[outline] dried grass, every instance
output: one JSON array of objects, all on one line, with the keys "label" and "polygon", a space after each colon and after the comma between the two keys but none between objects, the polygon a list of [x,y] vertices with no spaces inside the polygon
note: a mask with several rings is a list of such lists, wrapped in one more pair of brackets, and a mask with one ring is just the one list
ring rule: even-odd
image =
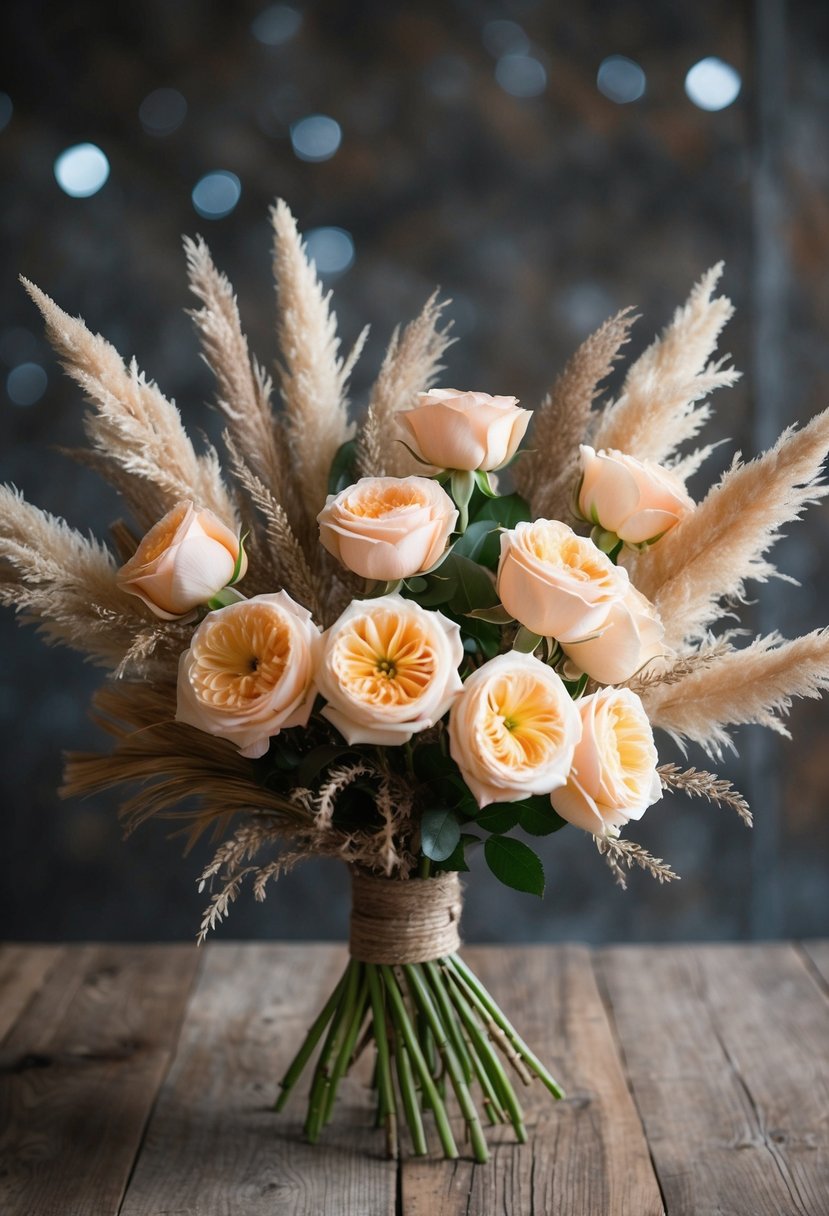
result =
[{"label": "dried grass", "polygon": [[677,764],[667,764],[659,767],[658,771],[663,789],[683,792],[692,797],[702,797],[714,804],[728,807],[736,813],[747,827],[753,827],[753,817],[746,800],[733,786],[732,782],[704,770],[699,770],[693,767],[681,771]]},{"label": "dried grass", "polygon": [[594,838],[599,852],[604,858],[613,875],[616,882],[623,890],[627,888],[627,874],[635,865],[647,872],[661,884],[680,878],[663,859],[655,857],[640,845],[628,839],[598,836]]}]

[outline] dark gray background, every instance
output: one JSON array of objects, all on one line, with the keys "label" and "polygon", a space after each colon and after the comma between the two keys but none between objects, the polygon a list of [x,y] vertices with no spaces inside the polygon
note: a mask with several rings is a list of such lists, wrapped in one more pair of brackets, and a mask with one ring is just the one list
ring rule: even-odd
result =
[{"label": "dark gray background", "polygon": [[[0,137],[0,473],[40,504],[102,534],[117,511],[111,493],[55,449],[80,439],[81,400],[42,342],[38,317],[14,280],[21,271],[102,332],[174,396],[191,428],[216,429],[208,407],[210,383],[190,327],[180,235],[200,231],[235,284],[252,343],[264,360],[273,356],[267,205],[285,196],[305,229],[334,224],[354,237],[354,266],[331,282],[346,343],[369,321],[373,335],[353,383],[361,402],[395,321],[411,318],[437,282],[451,298],[457,334],[444,383],[516,395],[535,405],[573,347],[612,311],[631,302],[643,311],[631,349],[637,354],[708,265],[726,258],[725,288],[739,308],[724,341],[746,378],[718,400],[717,433],[753,454],[783,427],[826,405],[829,302],[826,5],[783,4],[597,3],[296,4],[301,28],[280,46],[261,45],[250,30],[261,4],[6,5],[1,82],[15,109]],[[792,745],[742,731],[740,752],[722,767],[752,799],[758,822],[754,834],[706,803],[666,802],[648,811],[636,837],[682,872],[682,882],[662,889],[641,875],[621,894],[584,834],[567,828],[545,846],[549,888],[544,903],[508,892],[478,872],[468,884],[467,936],[471,939],[671,939],[818,934],[828,929],[829,710],[809,701],[791,713]],[[48,649],[6,615],[0,621],[0,772],[3,776],[1,933],[12,938],[188,938],[195,932],[202,901],[193,883],[204,856],[185,859],[159,823],[122,842],[113,798],[65,805],[56,799],[63,748],[87,748],[98,740],[84,709],[100,676],[73,655]],[[224,931],[234,936],[342,937],[347,887],[339,866],[327,862],[297,871],[261,906],[243,897]],[[826,508],[818,508],[786,541],[781,565],[803,585],[765,588],[754,622],[793,635],[829,621]],[[111,179],[92,199],[69,199],[57,186],[52,165],[63,148],[90,139],[111,161]],[[682,85],[689,67],[708,54],[727,60],[743,77],[738,101],[714,114],[692,105]],[[515,98],[496,79],[495,19],[515,22],[507,37],[543,64],[548,84],[536,98]],[[342,147],[324,164],[304,163],[291,150],[290,123],[313,112],[333,116],[343,128]],[[222,221],[199,219],[191,205],[191,189],[204,172],[231,169],[242,181],[241,203]],[[597,89],[597,67],[611,54],[626,54],[644,68],[648,88],[639,101],[617,105]],[[187,120],[165,138],[145,133],[137,114],[143,98],[157,87],[176,87],[188,100]],[[17,407],[4,390],[7,374],[21,361],[39,362],[49,383],[38,403]],[[707,480],[730,458],[725,446],[704,473]]]}]

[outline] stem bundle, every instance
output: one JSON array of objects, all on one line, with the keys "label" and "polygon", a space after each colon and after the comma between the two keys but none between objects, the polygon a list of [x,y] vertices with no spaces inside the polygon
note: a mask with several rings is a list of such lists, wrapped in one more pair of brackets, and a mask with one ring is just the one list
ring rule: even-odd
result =
[{"label": "stem bundle", "polygon": [[456,953],[437,960],[395,966],[351,960],[284,1076],[275,1109],[282,1109],[321,1039],[322,1045],[312,1077],[304,1133],[313,1144],[331,1118],[338,1088],[367,1041],[374,1041],[377,1053],[372,1082],[377,1102],[377,1124],[385,1129],[388,1155],[398,1156],[401,1114],[408,1128],[415,1156],[428,1154],[425,1114],[430,1111],[445,1158],[456,1158],[460,1154],[451,1128],[446,1099],[447,1085],[454,1091],[475,1161],[486,1162],[490,1154],[472,1088],[480,1090],[485,1117],[490,1124],[510,1122],[520,1143],[527,1139],[523,1113],[510,1077],[511,1070],[526,1086],[537,1076],[557,1099],[564,1092],[518,1034],[490,994]]}]

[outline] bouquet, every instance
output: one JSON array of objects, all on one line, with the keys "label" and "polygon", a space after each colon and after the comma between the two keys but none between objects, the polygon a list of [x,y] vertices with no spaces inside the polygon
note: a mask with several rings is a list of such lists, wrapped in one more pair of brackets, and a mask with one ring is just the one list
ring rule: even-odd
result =
[{"label": "bouquet", "polygon": [[829,444],[829,411],[782,435],[772,450],[746,463],[738,457],[698,504],[684,486],[712,449],[692,444],[710,416],[713,391],[735,383],[737,372],[713,352],[732,305],[716,292],[720,266],[706,273],[664,331],[629,368],[618,398],[596,404],[634,319],[629,309],[612,317],[576,351],[538,409],[520,409],[515,397],[434,387],[449,338],[437,296],[391,342],[361,420],[351,423],[345,389],[362,342],[342,358],[333,314],[286,205],[273,209],[281,410],[274,410],[272,378],[249,352],[231,287],[201,240],[184,242],[197,329],[216,383],[225,454],[191,444],[174,405],[106,342],[26,282],[62,363],[88,399],[82,459],[121,492],[126,513],[105,545],[30,505],[11,487],[0,498],[0,597],[52,641],[78,649],[109,671],[93,710],[114,740],[108,754],[69,756],[63,793],[73,796],[128,786],[121,812],[128,830],[153,816],[179,818],[190,846],[206,831],[219,839],[200,881],[210,892],[201,938],[224,916],[246,882],[262,900],[269,883],[308,856],[339,857],[354,876],[349,962],[282,1081],[279,1109],[314,1060],[305,1131],[314,1142],[332,1115],[339,1083],[362,1051],[374,1050],[377,1120],[396,1154],[405,1123],[414,1153],[426,1154],[432,1126],[447,1158],[459,1154],[449,1115],[455,1097],[475,1159],[488,1158],[484,1123],[510,1122],[519,1141],[526,1137],[518,1091],[534,1080],[560,1098],[559,1085],[460,957],[461,884],[470,851],[479,848],[496,880],[541,896],[545,871],[534,843],[570,824],[591,839],[621,885],[633,866],[667,882],[675,873],[626,831],[669,789],[728,805],[750,825],[750,810],[729,782],[708,771],[659,762],[654,727],[720,758],[735,724],[758,723],[785,734],[781,719],[793,696],[817,696],[829,681],[829,634],[823,630],[786,642],[776,633],[746,641],[732,621],[751,581],[776,574],[767,554],[785,524],[827,493],[820,475]]}]

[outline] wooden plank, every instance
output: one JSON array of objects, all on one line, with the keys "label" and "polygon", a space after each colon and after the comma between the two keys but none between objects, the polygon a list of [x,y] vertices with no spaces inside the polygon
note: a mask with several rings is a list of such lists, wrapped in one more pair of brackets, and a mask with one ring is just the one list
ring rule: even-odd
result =
[{"label": "wooden plank", "polygon": [[150,1109],[172,1053],[196,966],[197,951],[190,946],[131,947],[67,947],[5,1040],[0,1061],[0,1210],[6,1216],[108,1216],[117,1212]]},{"label": "wooden plank", "polygon": [[599,956],[628,1070],[670,1216],[726,1212],[734,1216],[812,1216],[829,1208],[829,1004],[790,945],[710,946],[706,947],[620,948],[605,951]]},{"label": "wooden plank", "polygon": [[801,942],[799,947],[805,957],[808,961],[808,965],[816,971],[825,988],[829,988],[829,939],[815,939]]},{"label": "wooden plank", "polygon": [[577,1213],[611,1213],[615,1216],[656,1216],[664,1211],[641,1125],[628,1091],[609,1022],[595,982],[589,951],[581,946],[470,949],[463,954],[525,1038],[567,1089],[568,1098],[557,1104],[538,1082],[518,1095],[527,1112],[529,1143],[518,1146],[507,1128],[487,1133],[492,1146],[491,1163],[475,1167],[467,1153],[457,1162],[417,1159],[402,1163],[403,1212],[408,1216],[446,1216],[499,1213],[573,1216]]},{"label": "wooden plank", "polygon": [[46,945],[32,945],[4,944],[0,947],[0,1043],[4,1039],[41,986],[61,955],[61,947]]},{"label": "wooden plank", "polygon": [[389,1216],[395,1211],[396,1165],[384,1157],[384,1133],[375,1129],[365,1081],[371,1061],[364,1056],[357,1076],[342,1083],[336,1117],[316,1147],[302,1141],[305,1088],[294,1094],[287,1110],[277,1116],[271,1109],[280,1079],[312,1019],[344,967],[347,954],[342,946],[220,945],[209,946],[172,1069],[162,1089],[121,1216],[187,1216],[191,1214],[265,1216],[298,1214],[318,1216]]}]

